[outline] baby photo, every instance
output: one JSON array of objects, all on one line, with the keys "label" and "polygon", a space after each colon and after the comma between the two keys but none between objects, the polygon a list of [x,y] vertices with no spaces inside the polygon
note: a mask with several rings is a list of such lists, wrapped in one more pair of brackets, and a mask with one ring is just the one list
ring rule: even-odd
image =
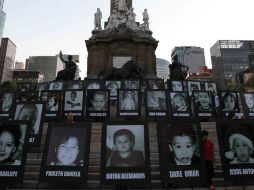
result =
[{"label": "baby photo", "polygon": [[106,167],[144,167],[145,165],[145,160],[144,137],[144,125],[107,125],[107,129],[106,150]]}]

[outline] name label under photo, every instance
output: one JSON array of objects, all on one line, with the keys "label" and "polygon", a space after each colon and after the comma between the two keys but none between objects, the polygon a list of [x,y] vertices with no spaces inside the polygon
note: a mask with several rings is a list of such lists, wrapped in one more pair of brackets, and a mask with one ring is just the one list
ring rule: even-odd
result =
[{"label": "name label under photo", "polygon": [[191,115],[188,113],[174,113],[173,116],[182,117],[189,117]]},{"label": "name label under photo", "polygon": [[0,171],[0,177],[18,177],[18,171]]},{"label": "name label under photo", "polygon": [[145,179],[146,175],[145,177],[145,173],[106,173],[106,180],[117,180],[115,179],[123,180],[128,180],[141,179]]},{"label": "name label under photo", "polygon": [[254,168],[231,168],[233,169],[229,169],[229,175],[231,176],[235,176],[250,175],[254,175]]},{"label": "name label under photo", "polygon": [[138,116],[138,112],[120,112],[120,114],[119,112],[120,116]]},{"label": "name label under photo", "polygon": [[107,115],[107,113],[103,112],[105,113],[91,112],[89,114],[90,117],[106,117]]},{"label": "name label under photo", "polygon": [[46,177],[78,177],[76,178],[81,177],[81,172],[79,171],[46,171],[45,174]]},{"label": "name label under photo", "polygon": [[148,115],[150,116],[154,116],[165,117],[166,116],[166,112],[149,112]]},{"label": "name label under photo", "polygon": [[176,170],[174,171],[168,171],[168,174],[170,178],[184,178],[193,177],[191,178],[196,177],[200,177],[200,173],[199,170]]}]

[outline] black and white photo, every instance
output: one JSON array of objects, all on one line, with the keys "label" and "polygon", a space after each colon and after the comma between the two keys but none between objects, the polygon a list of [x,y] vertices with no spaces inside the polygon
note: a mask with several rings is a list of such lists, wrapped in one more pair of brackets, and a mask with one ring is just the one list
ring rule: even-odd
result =
[{"label": "black and white photo", "polygon": [[183,81],[169,80],[168,86],[169,85],[170,86],[170,90],[176,92],[183,91],[184,90]]},{"label": "black and white photo", "polygon": [[214,97],[215,96],[218,94],[217,91],[217,86],[215,82],[206,82],[204,83],[205,85],[205,91],[210,91]]},{"label": "black and white photo", "polygon": [[187,81],[187,85],[189,93],[189,96],[192,96],[192,91],[201,91],[201,83],[198,81]]},{"label": "black and white photo", "polygon": [[166,92],[165,90],[148,90],[147,89],[145,98],[146,106],[146,113],[148,117],[166,117],[168,113],[167,101],[167,97]]},{"label": "black and white photo", "polygon": [[192,115],[191,109],[191,105],[189,99],[188,92],[184,92],[184,91],[182,92],[170,92],[170,110],[171,116],[175,118],[180,117],[178,118],[187,117],[191,117]]},{"label": "black and white photo", "polygon": [[246,92],[245,93],[241,93],[241,98],[242,102],[245,115],[248,118],[254,118],[254,93]]},{"label": "black and white photo", "polygon": [[[147,127],[145,123],[137,122],[124,123],[120,122],[114,123],[105,123],[103,127],[102,144],[102,152],[101,165],[102,169],[101,178],[104,183],[115,183],[116,181],[121,182],[130,182],[130,181],[143,183],[148,181],[150,179],[149,166],[149,151],[148,134]],[[118,177],[113,174],[119,173]]]},{"label": "black and white photo", "polygon": [[158,131],[158,139],[159,153],[161,172],[163,181],[171,183],[175,183],[184,187],[184,182],[192,182],[193,184],[197,183],[201,183],[204,178],[205,174],[203,169],[204,167],[204,160],[203,158],[200,134],[200,127],[196,121],[190,120],[189,121],[167,122],[163,122],[159,123],[157,127]]},{"label": "black and white photo", "polygon": [[[91,129],[91,124],[87,123],[79,123],[76,125],[67,125],[63,123],[56,123],[48,125],[49,127],[46,139],[45,150],[43,155],[42,166],[40,174],[40,181],[58,181],[61,179],[67,182],[80,182],[84,179],[86,181],[89,153]],[[54,174],[58,173],[58,175]]]},{"label": "black and white photo", "polygon": [[109,117],[110,108],[109,103],[109,92],[108,90],[90,89],[91,90],[87,90],[86,107],[86,116],[90,118],[104,118]]},{"label": "black and white photo", "polygon": [[25,121],[2,121],[0,124],[0,170],[1,176],[0,174],[0,179],[6,182],[11,181],[17,182],[18,181],[22,181],[24,170],[26,156],[28,143],[28,139],[30,127],[29,122]]},{"label": "black and white photo", "polygon": [[85,89],[103,89],[104,87],[103,81],[102,80],[90,79],[85,79],[84,82]]},{"label": "black and white photo", "polygon": [[222,120],[217,123],[217,129],[218,139],[222,161],[223,170],[225,179],[230,179],[241,180],[252,179],[254,175],[254,126],[251,120],[240,121],[240,120]]},{"label": "black and white photo", "polygon": [[238,96],[236,92],[228,91],[226,92],[221,92],[220,100],[221,104],[221,111],[226,114],[231,113],[229,112],[233,112],[235,113],[240,112],[239,107]]},{"label": "black and white photo", "polygon": [[53,81],[55,82],[50,82],[49,85],[49,90],[63,90],[63,88],[64,82],[60,81],[62,82],[58,81]]},{"label": "black and white photo", "polygon": [[75,118],[82,119],[83,115],[84,115],[85,101],[85,94],[83,90],[66,90],[64,93],[64,104],[63,115],[66,116],[67,116],[70,111],[74,117],[75,115]]},{"label": "black and white photo", "polygon": [[106,81],[106,90],[107,88],[110,92],[110,100],[116,100],[117,98],[117,92],[119,88],[120,90],[121,86],[121,81],[115,80],[109,80],[111,81]]},{"label": "black and white photo", "polygon": [[73,81],[68,81],[67,84],[67,90],[79,90],[83,88],[83,81],[81,80],[71,80]]},{"label": "black and white photo", "polygon": [[213,97],[212,93],[209,91],[193,91],[193,99],[195,115],[198,117],[211,117],[215,116],[215,111]]},{"label": "black and white photo", "polygon": [[123,89],[133,89],[137,90],[140,89],[140,81],[138,80],[124,80],[123,83]]},{"label": "black and white photo", "polygon": [[2,94],[0,98],[0,115],[1,119],[3,117],[10,117],[12,116],[12,112],[15,105],[15,93],[11,92],[6,92],[2,93]]},{"label": "black and white photo", "polygon": [[40,142],[41,135],[43,123],[43,118],[44,110],[43,103],[39,102],[29,102],[25,103],[17,103],[16,108],[15,117],[14,115],[14,120],[26,120],[31,121],[31,128],[29,142],[30,144],[35,146],[39,146]]}]

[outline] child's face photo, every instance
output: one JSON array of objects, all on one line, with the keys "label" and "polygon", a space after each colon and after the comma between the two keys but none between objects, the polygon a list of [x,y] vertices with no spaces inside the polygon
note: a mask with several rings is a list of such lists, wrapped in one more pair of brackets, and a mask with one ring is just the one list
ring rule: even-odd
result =
[{"label": "child's face photo", "polygon": [[70,137],[66,142],[59,145],[57,149],[57,158],[60,163],[58,164],[65,165],[75,165],[75,162],[78,156],[79,152],[79,150],[78,141],[76,137]]},{"label": "child's face photo", "polygon": [[52,89],[53,90],[58,90],[59,88],[59,83],[54,83]]},{"label": "child's face photo", "polygon": [[3,95],[2,100],[2,111],[7,111],[5,112],[9,111],[10,107],[11,107],[13,100],[13,94],[9,93],[7,93]]},{"label": "child's face photo", "polygon": [[87,89],[100,89],[100,84],[95,82],[90,83],[87,87]]},{"label": "child's face photo", "polygon": [[[178,165],[190,165],[191,163],[192,158],[194,153],[195,147],[195,146],[192,141],[192,139],[188,136],[174,136],[172,139],[172,143],[173,144],[169,145],[170,149],[174,154],[175,159]],[[179,163],[181,164],[178,164]]]},{"label": "child's face photo", "polygon": [[230,95],[228,95],[225,99],[224,97],[224,102],[225,110],[232,111],[235,109],[235,103],[236,105],[234,98]]},{"label": "child's face photo", "polygon": [[254,108],[254,94],[244,94],[246,105],[247,105],[249,109]]},{"label": "child's face photo", "polygon": [[182,91],[183,90],[182,87],[182,83],[179,81],[172,81],[172,90],[175,91]]},{"label": "child's face photo", "polygon": [[0,162],[3,161],[7,160],[12,154],[15,150],[15,142],[13,134],[9,133],[11,132],[4,131],[1,135],[0,133]]},{"label": "child's face photo", "polygon": [[198,95],[198,99],[200,103],[203,108],[207,108],[208,109],[210,107],[211,101],[209,96],[208,93],[204,92],[199,92]]},{"label": "child's face photo", "polygon": [[104,109],[106,107],[104,107],[107,101],[106,99],[106,95],[104,94],[98,94],[96,93],[92,98],[92,100],[90,101],[92,105],[93,109],[93,110],[97,110],[99,111]]},{"label": "child's face photo", "polygon": [[70,97],[71,100],[74,101],[76,100],[77,96],[78,95],[74,92],[71,92]]},{"label": "child's face photo", "polygon": [[133,141],[132,143],[127,135],[120,135],[116,137],[115,141],[115,145],[117,149],[120,153],[125,153],[130,151],[133,145]]},{"label": "child's face photo", "polygon": [[182,96],[178,95],[179,96],[175,96],[173,99],[174,104],[180,109],[182,109],[186,108],[187,104],[186,106],[186,101],[185,100]]},{"label": "child's face photo", "polygon": [[118,87],[116,84],[112,83],[110,83],[107,87],[108,90],[109,88],[110,92],[111,97],[112,96],[116,96],[117,95],[117,91]]},{"label": "child's face photo", "polygon": [[56,97],[50,97],[48,101],[48,105],[49,109],[50,107],[54,106],[55,103],[54,98]]},{"label": "child's face photo", "polygon": [[237,157],[239,162],[247,162],[249,160],[250,152],[250,148],[248,144],[239,138],[235,138],[233,142],[233,150]]}]

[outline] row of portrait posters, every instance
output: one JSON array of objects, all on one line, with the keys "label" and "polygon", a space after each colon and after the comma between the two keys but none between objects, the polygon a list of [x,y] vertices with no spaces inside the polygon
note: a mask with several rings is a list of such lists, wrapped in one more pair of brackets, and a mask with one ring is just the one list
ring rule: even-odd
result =
[{"label": "row of portrait posters", "polygon": [[[119,184],[150,184],[151,178],[148,123],[133,120],[128,122],[103,122],[101,142],[101,154],[100,175],[101,183],[114,185]],[[178,121],[170,122],[158,122],[157,127],[159,160],[161,177],[163,183],[179,186],[191,186],[202,185],[206,178],[206,168],[203,155],[202,142],[200,134],[200,126],[198,122],[191,120],[187,120],[183,122]],[[89,162],[91,127],[91,123],[77,123],[69,125],[62,123],[50,123],[48,129],[40,174],[40,181],[48,183],[62,180],[69,183],[85,183],[87,179],[87,175]],[[217,133],[223,171],[225,180],[244,180],[253,179],[254,171],[254,124],[249,120],[244,121],[230,120],[222,120],[217,122]],[[31,128],[31,122],[20,120],[18,121],[1,121],[0,126],[0,143],[1,147],[0,162],[0,179],[9,182],[15,181],[21,183],[24,170]]]}]

